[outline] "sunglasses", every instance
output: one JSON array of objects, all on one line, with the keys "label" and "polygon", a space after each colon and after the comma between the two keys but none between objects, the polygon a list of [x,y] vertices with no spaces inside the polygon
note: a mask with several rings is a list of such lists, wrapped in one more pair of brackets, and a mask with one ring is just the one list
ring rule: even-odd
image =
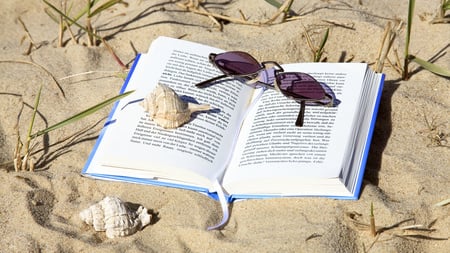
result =
[{"label": "sunglasses", "polygon": [[239,51],[231,51],[218,54],[211,53],[209,56],[209,61],[225,74],[223,74],[196,84],[197,87],[202,88],[213,84],[213,82],[226,77],[230,77],[239,79],[243,79],[244,83],[254,88],[272,89],[280,91],[283,95],[300,103],[300,110],[295,125],[299,127],[303,126],[305,109],[305,105],[312,105],[333,106],[334,102],[334,97],[331,91],[327,92],[322,84],[306,73],[296,72],[284,72],[283,68],[276,62],[272,61],[267,61],[259,63],[256,59],[247,53]]}]

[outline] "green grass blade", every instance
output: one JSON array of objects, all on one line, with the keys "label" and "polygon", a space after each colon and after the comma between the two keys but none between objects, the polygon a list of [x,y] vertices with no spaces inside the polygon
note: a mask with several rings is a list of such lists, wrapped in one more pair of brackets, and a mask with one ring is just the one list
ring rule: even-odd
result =
[{"label": "green grass blade", "polygon": [[409,50],[410,38],[412,23],[413,16],[415,4],[415,0],[409,0],[408,16],[407,29],[406,33],[405,50],[404,56],[406,59],[409,54]]},{"label": "green grass blade", "polygon": [[291,7],[294,1],[295,0],[292,0],[288,5],[284,11],[286,13],[290,12],[291,11]]},{"label": "green grass blade", "polygon": [[450,10],[450,0],[446,1],[444,4],[443,2],[442,9],[446,11],[446,10]]},{"label": "green grass blade", "polygon": [[85,30],[84,27],[83,27],[77,23],[76,22],[75,20],[69,17],[64,13],[56,7],[47,1],[45,0],[42,1],[46,4],[52,9],[60,15],[62,16],[69,21],[70,21],[71,24],[75,24],[80,28],[84,30]]},{"label": "green grass blade", "polygon": [[87,2],[86,11],[88,12],[86,12],[88,17],[90,17],[91,10],[93,2],[92,2],[89,0]]},{"label": "green grass blade", "polygon": [[[291,9],[291,7],[294,1],[288,0],[285,1],[290,1],[290,2],[283,11],[285,14],[286,15],[292,15],[290,16],[298,15],[293,11]],[[281,3],[275,0],[265,0],[265,1],[278,9],[282,7],[284,3],[285,2]]]},{"label": "green grass blade", "polygon": [[45,7],[44,11],[55,23],[59,23],[59,18],[57,17],[51,12],[46,8]]},{"label": "green grass blade", "polygon": [[409,58],[408,60],[409,54],[409,49],[411,30],[413,17],[415,2],[415,0],[409,0],[408,17],[405,45],[404,57],[403,74],[402,78],[403,80],[407,80],[409,75],[408,67],[409,63]]},{"label": "green grass blade", "polygon": [[327,28],[326,32],[323,39],[322,39],[319,49],[321,51],[323,51],[323,49],[327,41],[329,33],[329,28]]},{"label": "green grass blade", "polygon": [[77,21],[78,20],[83,16],[87,14],[88,14],[88,17],[92,17],[98,14],[114,5],[118,3],[122,3],[124,1],[122,0],[111,0],[103,4],[99,7],[93,11],[91,13],[92,8],[100,1],[98,0],[94,0],[89,2],[89,6],[88,4],[84,9],[79,12],[73,20]]},{"label": "green grass blade", "polygon": [[99,36],[89,31],[83,26],[78,23],[73,19],[69,17],[53,5],[47,1],[45,0],[42,1],[45,3],[56,12],[60,15],[62,16],[69,21],[70,21],[70,24],[74,24],[75,25],[87,33],[91,36],[93,36],[99,39],[102,39]]},{"label": "green grass blade", "polygon": [[33,111],[33,112],[30,124],[28,134],[27,136],[30,137],[31,135],[32,129],[35,121],[35,117],[37,113],[37,109],[40,101],[40,98],[42,90],[43,85],[41,85],[39,89],[36,97],[34,106]]},{"label": "green grass blade", "polygon": [[447,77],[450,77],[450,70],[445,69],[439,66],[424,60],[416,57],[412,55],[410,55],[409,58],[410,60],[415,62],[418,64],[422,67],[436,74]]},{"label": "green grass blade", "polygon": [[40,100],[41,94],[43,85],[41,85],[36,96],[33,112],[29,127],[27,135],[27,140],[25,144],[25,153],[27,153],[29,149],[29,145],[32,138],[32,135],[31,135],[35,120],[36,115],[38,110],[37,111]]},{"label": "green grass blade", "polygon": [[[86,7],[80,11],[73,19],[75,22],[79,20],[82,16],[86,15],[86,12],[87,14],[89,8],[87,7]],[[99,0],[94,0],[90,3],[90,7],[94,6]]]},{"label": "green grass blade", "polygon": [[[87,11],[88,13],[88,8],[86,7],[80,11],[73,19],[74,22],[76,22],[83,16],[86,15]],[[95,4],[98,0],[96,0],[92,2],[91,5],[91,6]],[[69,23],[72,24],[73,22]]]},{"label": "green grass blade", "polygon": [[266,2],[277,8],[280,8],[282,4],[275,0],[265,0]]},{"label": "green grass blade", "polygon": [[[68,11],[65,13],[64,13],[56,7],[47,1],[45,0],[42,1],[49,7],[60,15],[61,15],[69,21],[68,23],[71,25],[75,22],[77,22],[82,16],[86,14],[86,8],[79,12],[77,16],[73,18],[69,18],[66,13],[70,13],[70,12],[72,8],[72,3],[69,7]],[[47,15],[57,23],[59,23],[59,18],[58,18],[52,14],[46,9],[45,11]]]},{"label": "green grass blade", "polygon": [[124,1],[121,0],[111,0],[103,4],[96,9],[92,12],[90,13],[89,17],[92,17],[113,6]]},{"label": "green grass blade", "polygon": [[73,116],[51,126],[45,129],[39,131],[32,135],[31,138],[32,139],[49,132],[66,125],[72,123],[89,115],[116,101],[131,94],[131,93],[135,91],[131,91],[124,93],[111,98],[104,101],[79,113]]},{"label": "green grass blade", "polygon": [[321,58],[324,51],[324,48],[328,38],[329,33],[329,29],[328,27],[323,38],[319,47],[318,51],[316,53],[314,61],[317,62],[319,62]]}]

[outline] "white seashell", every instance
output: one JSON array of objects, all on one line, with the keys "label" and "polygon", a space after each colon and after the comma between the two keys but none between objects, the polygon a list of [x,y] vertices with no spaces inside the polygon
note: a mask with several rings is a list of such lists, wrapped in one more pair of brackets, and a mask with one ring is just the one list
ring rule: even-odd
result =
[{"label": "white seashell", "polygon": [[166,85],[162,84],[158,84],[152,92],[140,103],[146,112],[148,112],[150,117],[155,123],[164,128],[176,128],[189,121],[193,112],[209,110],[211,106],[204,104],[198,104],[186,102],[179,97],[176,92]]},{"label": "white seashell", "polygon": [[140,205],[136,211],[131,211],[123,201],[116,197],[106,197],[99,202],[80,212],[80,218],[88,224],[93,226],[96,231],[106,231],[106,237],[111,238],[120,237],[130,235],[135,233],[150,223],[151,219],[151,215],[149,214],[147,209]]}]

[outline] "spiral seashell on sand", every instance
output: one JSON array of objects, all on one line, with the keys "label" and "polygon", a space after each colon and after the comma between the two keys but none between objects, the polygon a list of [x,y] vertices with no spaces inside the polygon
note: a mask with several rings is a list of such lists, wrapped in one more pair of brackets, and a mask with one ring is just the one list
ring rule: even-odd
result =
[{"label": "spiral seashell on sand", "polygon": [[127,236],[135,233],[143,228],[151,222],[151,216],[146,208],[140,205],[136,211],[131,210],[122,200],[116,197],[109,196],[95,204],[80,212],[80,218],[89,225],[93,226],[95,231],[105,231],[108,238],[111,238]]},{"label": "spiral seashell on sand", "polygon": [[149,115],[150,118],[158,125],[164,128],[169,129],[180,127],[191,119],[191,114],[198,111],[205,111],[210,109],[210,105],[204,104],[198,104],[187,102],[182,100],[175,91],[166,85],[162,84],[158,84],[155,88],[140,104]]}]

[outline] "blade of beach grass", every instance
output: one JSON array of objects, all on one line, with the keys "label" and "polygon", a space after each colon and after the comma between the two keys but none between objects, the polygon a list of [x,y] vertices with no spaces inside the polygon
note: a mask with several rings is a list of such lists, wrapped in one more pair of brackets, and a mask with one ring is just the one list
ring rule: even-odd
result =
[{"label": "blade of beach grass", "polygon": [[438,14],[438,18],[443,19],[444,19],[445,15],[445,12],[449,10],[450,10],[450,0],[441,0],[441,3]]},{"label": "blade of beach grass", "polygon": [[329,29],[328,27],[325,33],[318,48],[317,47],[313,45],[312,40],[305,26],[304,28],[304,35],[307,41],[307,43],[312,53],[312,58],[313,62],[320,62],[323,54],[325,45],[327,41],[329,34]]},{"label": "blade of beach grass", "polygon": [[450,77],[450,70],[445,69],[439,66],[424,60],[413,55],[409,55],[408,57],[410,61],[416,62],[418,64],[422,67],[433,73],[447,77]]},{"label": "blade of beach grass", "polygon": [[[403,80],[407,80],[409,77],[408,68],[409,62],[413,61],[417,63],[424,68],[436,74],[444,76],[449,77],[449,71],[438,66],[434,64],[421,59],[409,54],[409,49],[410,39],[414,9],[415,4],[415,0],[409,0],[408,16],[408,20],[406,33],[405,48],[404,57],[403,76]],[[450,6],[450,1],[442,4],[442,9],[448,3]]]},{"label": "blade of beach grass", "polygon": [[[84,9],[79,12],[74,18],[70,19],[70,22],[66,22],[70,25],[74,24],[73,23],[73,22],[77,22],[81,17],[85,15],[87,11],[85,7]],[[54,22],[59,23],[59,17],[56,16],[46,8],[44,11]],[[45,0],[43,0],[44,3],[59,14],[63,12],[59,9],[55,10],[56,7],[52,5],[48,2]],[[59,15],[62,17],[66,17],[71,11],[73,6],[73,2],[69,7],[67,11],[66,8],[63,8],[65,14],[63,15]],[[95,2],[99,0],[94,1]]]},{"label": "blade of beach grass", "polygon": [[442,4],[442,9],[445,11],[450,10],[450,0],[448,0]]},{"label": "blade of beach grass", "polygon": [[[58,45],[59,47],[63,47],[63,41],[65,28],[65,24],[64,21],[63,16],[60,15],[58,19],[59,28],[58,37]],[[62,8],[67,14],[66,10],[66,6],[65,3],[66,3],[65,1],[61,1]]]},{"label": "blade of beach grass", "polygon": [[72,123],[89,115],[116,101],[129,95],[135,91],[129,91],[122,94],[115,96],[100,103],[85,110],[66,119],[47,128],[39,131],[30,136],[31,140],[32,139],[49,132],[66,125]]},{"label": "blade of beach grass", "polygon": [[[60,15],[62,16],[69,21],[70,21],[70,25],[74,24],[84,31],[88,32],[88,30],[77,22],[81,17],[87,13],[88,17],[92,17],[98,14],[117,3],[123,3],[123,1],[119,0],[111,0],[106,3],[102,5],[98,8],[91,12],[90,8],[99,0],[95,0],[91,2],[89,1],[88,0],[89,4],[74,18],[71,18],[46,0],[43,0],[44,3]],[[94,34],[92,35],[99,39],[101,38],[97,35]]]},{"label": "blade of beach grass", "polygon": [[[35,102],[34,104],[32,118],[31,118],[28,130],[27,137],[25,144],[22,143],[19,132],[17,126],[17,142],[16,147],[14,151],[13,161],[0,164],[0,168],[5,167],[14,166],[15,171],[26,170],[29,168],[30,171],[34,171],[35,166],[35,162],[31,154],[30,144],[33,139],[39,136],[74,122],[87,116],[94,113],[104,107],[128,95],[135,91],[129,91],[106,100],[79,113],[47,128],[39,131],[33,134],[31,134],[35,122],[36,114],[37,114],[43,85],[41,85],[36,96]],[[22,153],[22,148],[24,148],[24,152]],[[24,104],[22,102],[22,110]],[[20,113],[18,117],[20,117]]]},{"label": "blade of beach grass", "polygon": [[266,2],[277,8],[280,8],[282,4],[275,0],[265,0]]},{"label": "blade of beach grass", "polygon": [[371,202],[370,213],[370,232],[373,237],[375,237],[377,234],[376,226],[375,221],[374,211],[373,202]]},{"label": "blade of beach grass", "polygon": [[[285,16],[285,17],[289,15],[292,16],[298,15],[293,11],[292,12],[291,7],[293,3],[293,1],[292,1],[290,2],[289,2],[288,6],[285,7],[283,11]],[[264,0],[268,3],[273,6],[277,8],[281,8],[284,3],[282,4],[275,0]]]},{"label": "blade of beach grass", "polygon": [[84,31],[90,36],[92,36],[102,41],[108,48],[108,49],[112,54],[114,58],[117,62],[122,68],[123,69],[127,69],[127,68],[120,59],[115,53],[109,45],[104,38],[94,33],[85,27],[84,27],[63,13],[57,8],[46,0],[43,0],[47,5],[59,14],[61,15],[67,20],[71,22]]},{"label": "blade of beach grass", "polygon": [[91,19],[91,6],[92,8],[91,1],[89,0],[87,0],[87,5],[86,7],[87,11],[86,26],[85,26],[88,32],[88,42],[89,46],[93,46],[95,42],[94,43],[94,38],[93,34],[94,34],[92,26],[90,21]]},{"label": "blade of beach grass", "polygon": [[41,84],[37,93],[33,109],[33,111],[29,126],[27,136],[27,140],[26,140],[24,148],[25,148],[24,153],[27,154],[29,153],[29,149],[31,140],[33,139],[31,135],[35,120],[38,109],[39,104],[43,85]]},{"label": "blade of beach grass", "polygon": [[[27,134],[27,138],[24,145],[22,143],[20,137],[19,131],[17,131],[17,137],[18,137],[13,159],[14,167],[16,172],[20,170],[27,170],[29,162],[34,170],[34,164],[29,157],[30,153],[30,144],[32,139],[31,134],[34,124],[39,104],[43,85],[41,84],[35,99],[35,102],[33,107],[33,111],[28,130]],[[24,155],[21,154],[22,147],[24,147]]]},{"label": "blade of beach grass", "polygon": [[314,61],[315,62],[319,62],[321,59],[322,55],[324,51],[324,48],[328,38],[329,33],[329,29],[328,27],[323,38],[319,47],[319,48],[315,54]]},{"label": "blade of beach grass", "polygon": [[[290,11],[290,7],[291,7],[294,0],[285,0],[280,6],[275,14],[270,18],[266,21],[265,20],[264,24],[270,24],[274,22],[279,16],[282,12],[283,14],[283,19],[281,20],[285,21],[285,20],[288,15]],[[272,4],[273,1],[267,2],[271,4]]]},{"label": "blade of beach grass", "polygon": [[408,78],[408,71],[409,57],[408,59],[409,52],[409,48],[410,38],[412,23],[413,16],[415,3],[415,0],[409,0],[408,14],[408,18],[406,34],[405,46],[404,57],[403,76],[403,80],[407,80]]},{"label": "blade of beach grass", "polygon": [[[62,16],[69,21],[70,21],[70,23],[75,25],[84,31],[88,33],[89,33],[88,29],[87,29],[78,23],[73,19],[69,17],[64,13],[56,7],[47,1],[45,0],[43,0],[47,5],[60,15]],[[98,38],[99,38],[99,36],[94,34],[91,34],[94,36]]]},{"label": "blade of beach grass", "polygon": [[446,11],[450,10],[450,0],[441,0],[441,3],[436,14],[435,18],[433,18],[430,22],[431,24],[446,23],[450,23],[450,17],[446,16]]},{"label": "blade of beach grass", "polygon": [[[92,17],[113,6],[117,4],[123,4],[127,6],[128,4],[122,0],[110,0],[104,3],[98,7],[94,10],[91,9],[100,1],[98,0],[93,0],[92,2],[91,0],[89,4],[74,16],[69,24],[72,25],[73,21],[76,22],[82,17],[88,13],[88,17]],[[46,11],[47,15],[49,15],[56,22],[59,20],[52,14]],[[45,4],[46,4],[54,10],[55,10],[51,4],[45,0],[43,0]],[[65,13],[70,13],[72,6],[71,6],[69,10]]]},{"label": "blade of beach grass", "polygon": [[[117,4],[123,4],[127,5],[127,3],[121,0],[111,0],[107,2],[106,2],[91,12],[89,16],[92,17],[111,7]],[[93,8],[93,5],[92,6]]]}]

